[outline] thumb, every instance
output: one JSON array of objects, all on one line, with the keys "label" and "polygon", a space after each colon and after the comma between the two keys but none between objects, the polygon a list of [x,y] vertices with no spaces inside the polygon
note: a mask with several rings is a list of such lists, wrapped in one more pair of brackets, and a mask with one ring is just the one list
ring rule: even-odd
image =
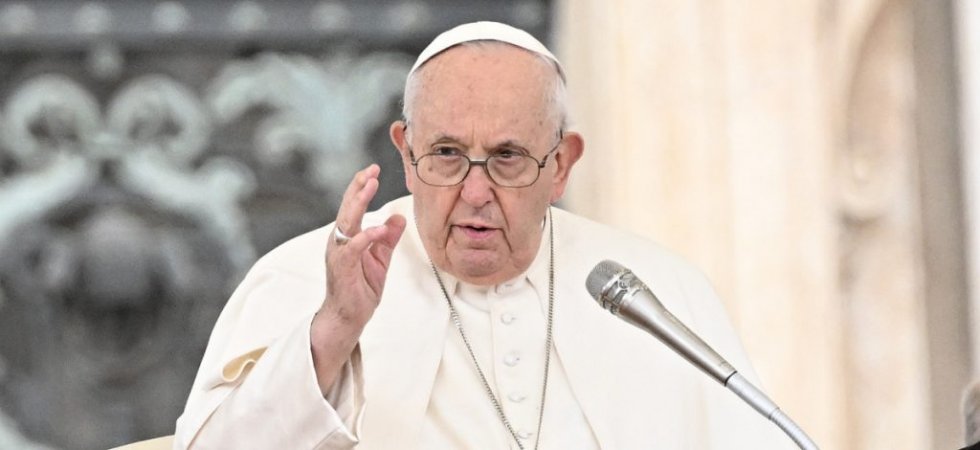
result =
[{"label": "thumb", "polygon": [[406,228],[407,221],[404,216],[397,214],[388,218],[385,223],[386,229],[385,235],[381,238],[380,243],[392,248],[397,244]]}]

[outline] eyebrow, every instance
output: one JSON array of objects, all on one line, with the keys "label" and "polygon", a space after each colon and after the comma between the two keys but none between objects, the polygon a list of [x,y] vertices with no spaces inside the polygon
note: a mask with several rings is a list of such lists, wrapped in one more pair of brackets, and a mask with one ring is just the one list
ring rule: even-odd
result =
[{"label": "eyebrow", "polygon": [[[508,139],[498,143],[487,149],[489,152],[498,151],[504,149],[512,149],[520,151],[526,154],[530,154],[529,150],[514,139]],[[453,144],[462,145],[461,139],[452,135],[444,133],[437,135],[436,139],[429,145],[429,147],[440,144]],[[468,149],[470,147],[464,146]]]}]

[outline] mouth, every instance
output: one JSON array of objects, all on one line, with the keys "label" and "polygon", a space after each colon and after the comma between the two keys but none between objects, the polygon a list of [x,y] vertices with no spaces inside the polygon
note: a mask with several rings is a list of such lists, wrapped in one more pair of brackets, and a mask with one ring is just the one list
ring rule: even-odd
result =
[{"label": "mouth", "polygon": [[452,227],[457,230],[469,239],[480,240],[488,239],[497,233],[496,232],[500,229],[480,224],[459,224]]}]

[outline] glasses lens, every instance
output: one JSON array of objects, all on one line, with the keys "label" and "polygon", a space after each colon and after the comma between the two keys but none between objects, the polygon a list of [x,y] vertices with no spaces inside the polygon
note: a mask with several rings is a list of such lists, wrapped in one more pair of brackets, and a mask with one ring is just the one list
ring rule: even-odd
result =
[{"label": "glasses lens", "polygon": [[[533,184],[537,179],[539,172],[538,162],[530,156],[515,154],[498,154],[490,157],[486,162],[486,166],[491,179],[497,184],[504,187],[523,187]],[[421,181],[427,184],[435,186],[452,186],[462,182],[470,168],[470,160],[460,155],[449,155],[429,154],[423,156],[416,161],[416,172]]]},{"label": "glasses lens", "polygon": [[532,184],[536,179],[538,175],[538,166],[537,161],[527,155],[513,154],[499,154],[493,156],[488,159],[487,166],[491,177],[496,182],[502,186],[511,187],[523,187]]},{"label": "glasses lens", "polygon": [[429,154],[422,157],[417,160],[417,174],[422,181],[430,185],[443,186],[449,186],[459,183],[465,175],[469,167],[469,163],[467,159],[458,155],[447,155]]}]

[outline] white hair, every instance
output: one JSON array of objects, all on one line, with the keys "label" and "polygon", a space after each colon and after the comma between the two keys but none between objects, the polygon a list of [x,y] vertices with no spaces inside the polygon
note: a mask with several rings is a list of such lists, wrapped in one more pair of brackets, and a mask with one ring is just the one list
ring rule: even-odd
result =
[{"label": "white hair", "polygon": [[[548,57],[539,53],[531,52],[540,61],[553,71],[553,87],[546,92],[546,101],[551,104],[551,115],[560,130],[564,130],[568,124],[568,110],[567,91],[565,81],[561,74],[560,69],[556,63]],[[411,122],[414,103],[420,86],[420,81],[419,73],[425,70],[427,63],[423,65],[409,75],[404,92],[402,114],[405,122]],[[461,43],[456,45],[482,49],[503,46],[513,46],[507,43],[493,40],[475,40]]]}]

